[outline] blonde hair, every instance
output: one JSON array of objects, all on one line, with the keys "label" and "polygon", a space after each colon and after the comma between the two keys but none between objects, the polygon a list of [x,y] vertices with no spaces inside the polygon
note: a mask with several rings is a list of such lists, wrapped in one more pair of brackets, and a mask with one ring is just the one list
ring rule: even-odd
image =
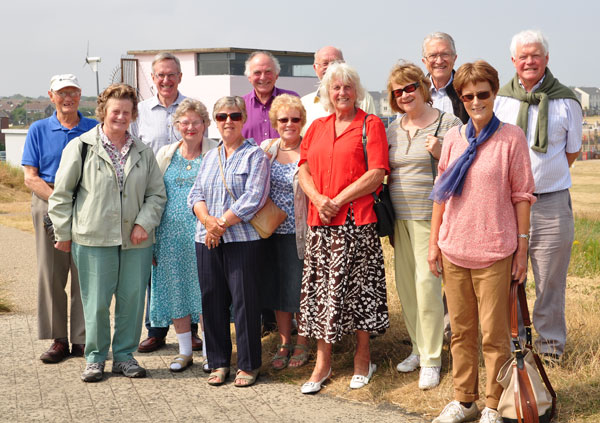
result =
[{"label": "blonde hair", "polygon": [[306,123],[306,111],[299,97],[288,94],[283,94],[278,96],[273,100],[269,114],[270,121],[273,128],[277,128],[277,116],[280,110],[287,110],[294,109],[300,111],[301,117],[301,129]]},{"label": "blonde hair", "polygon": [[405,113],[398,104],[393,94],[392,84],[398,84],[402,85],[416,82],[420,83],[418,89],[421,93],[426,103],[430,105],[433,103],[430,91],[431,83],[430,79],[426,77],[421,68],[412,63],[402,61],[395,64],[390,72],[387,84],[388,100],[389,104],[393,111],[401,113]]},{"label": "blonde hair", "polygon": [[204,123],[205,127],[210,126],[211,121],[206,106],[201,102],[197,100],[190,98],[186,98],[180,103],[175,112],[173,116],[173,121],[178,122],[180,118],[188,112],[195,112],[200,116]]}]

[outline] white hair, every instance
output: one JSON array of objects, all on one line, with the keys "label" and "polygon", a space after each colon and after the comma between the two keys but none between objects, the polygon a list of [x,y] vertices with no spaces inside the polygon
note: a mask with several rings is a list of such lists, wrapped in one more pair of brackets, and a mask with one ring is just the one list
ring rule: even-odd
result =
[{"label": "white hair", "polygon": [[547,55],[549,51],[549,47],[548,42],[546,38],[541,31],[537,30],[525,30],[520,32],[513,36],[511,41],[510,48],[511,56],[516,59],[516,51],[518,46],[522,46],[532,44],[540,44],[544,50],[544,54]]},{"label": "white hair", "polygon": [[151,65],[152,71],[154,74],[154,67],[156,63],[166,60],[171,60],[175,62],[177,68],[179,73],[181,73],[181,66],[180,61],[176,56],[171,53],[167,52],[163,52],[158,54],[157,54],[154,58]]},{"label": "white hair", "polygon": [[446,41],[450,45],[453,55],[456,55],[456,51],[455,44],[453,38],[449,34],[442,32],[434,32],[426,36],[422,44],[422,54],[424,58],[426,54],[426,45],[431,41],[435,39],[440,39]]},{"label": "white hair", "polygon": [[320,84],[319,92],[320,102],[326,111],[333,113],[335,109],[329,98],[329,89],[334,80],[339,79],[343,82],[352,84],[356,92],[355,107],[358,107],[360,103],[364,98],[366,94],[365,88],[361,85],[360,78],[356,70],[346,63],[342,62],[335,62],[329,66]]},{"label": "white hair", "polygon": [[249,56],[245,63],[245,68],[244,75],[248,78],[251,74],[250,67],[250,63],[256,56],[260,55],[264,55],[268,57],[272,62],[274,66],[274,70],[276,75],[280,75],[281,68],[280,64],[277,58],[271,53],[267,51],[253,51]]}]

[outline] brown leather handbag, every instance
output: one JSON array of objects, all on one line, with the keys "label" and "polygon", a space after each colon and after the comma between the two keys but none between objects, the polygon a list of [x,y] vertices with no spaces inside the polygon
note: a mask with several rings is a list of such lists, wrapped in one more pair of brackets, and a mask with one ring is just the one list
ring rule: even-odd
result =
[{"label": "brown leather handbag", "polygon": [[[511,335],[514,348],[514,356],[501,367],[497,379],[504,389],[499,402],[498,411],[506,423],[543,423],[550,422],[555,415],[556,403],[556,394],[551,385],[538,354],[533,352],[531,322],[523,284],[513,281],[510,288],[511,322]],[[526,345],[521,348],[518,332],[518,304],[520,304],[521,312],[526,332]]]}]

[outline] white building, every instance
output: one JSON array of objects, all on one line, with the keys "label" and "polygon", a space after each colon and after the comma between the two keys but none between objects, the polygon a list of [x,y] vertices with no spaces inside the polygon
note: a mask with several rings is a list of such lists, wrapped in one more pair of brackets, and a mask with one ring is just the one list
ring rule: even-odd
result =
[{"label": "white building", "polygon": [[24,149],[25,141],[28,130],[24,129],[2,129],[2,133],[6,135],[5,136],[6,162],[18,167],[22,166],[21,165],[21,161]]},{"label": "white building", "polygon": [[582,107],[584,111],[596,113],[600,112],[600,89],[595,87],[575,87],[573,90],[580,101]]}]

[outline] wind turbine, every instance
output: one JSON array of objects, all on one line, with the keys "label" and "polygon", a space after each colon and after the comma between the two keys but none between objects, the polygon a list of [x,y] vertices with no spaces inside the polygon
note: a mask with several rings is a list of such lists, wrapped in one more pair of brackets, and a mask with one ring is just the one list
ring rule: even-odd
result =
[{"label": "wind turbine", "polygon": [[99,95],[99,84],[98,67],[98,63],[102,61],[100,57],[90,57],[89,54],[89,42],[88,40],[87,48],[86,57],[84,65],[84,68],[87,63],[96,75],[97,95],[98,97]]}]

